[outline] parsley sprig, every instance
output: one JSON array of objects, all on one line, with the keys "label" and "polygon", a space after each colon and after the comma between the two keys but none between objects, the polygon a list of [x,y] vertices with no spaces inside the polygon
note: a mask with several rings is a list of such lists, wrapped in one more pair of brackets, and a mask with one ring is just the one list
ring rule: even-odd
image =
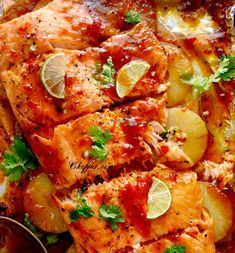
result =
[{"label": "parsley sprig", "polygon": [[69,216],[71,224],[72,223],[76,222],[80,217],[89,218],[93,216],[94,215],[93,211],[92,211],[90,206],[88,205],[86,200],[84,196],[83,196],[81,191],[78,191],[77,196],[77,197],[81,202],[80,206],[79,204],[78,204],[75,209],[70,211]]},{"label": "parsley sprig", "polygon": [[0,166],[1,168],[4,172],[10,182],[18,181],[21,177],[24,172],[28,172],[28,168],[33,170],[37,168],[38,164],[37,160],[33,153],[20,136],[15,136],[12,143],[9,147],[7,151],[3,154],[3,159]]},{"label": "parsley sprig", "polygon": [[104,161],[106,158],[108,154],[108,150],[106,146],[105,146],[106,144],[112,137],[111,133],[108,131],[104,131],[101,127],[95,126],[91,126],[89,129],[89,135],[93,142],[92,145],[92,150],[90,150],[89,154],[100,161]]},{"label": "parsley sprig", "polygon": [[104,205],[103,203],[99,209],[99,211],[101,219],[108,220],[111,227],[112,231],[116,231],[118,228],[118,227],[117,223],[121,223],[125,221],[123,217],[123,214],[120,208],[120,207],[113,205]]},{"label": "parsley sprig", "polygon": [[133,10],[131,10],[127,12],[125,16],[125,22],[128,24],[138,24],[142,19],[141,15],[137,12]]},{"label": "parsley sprig", "polygon": [[102,67],[102,80],[101,85],[105,85],[114,83],[114,79],[115,71],[114,65],[112,59],[112,58],[110,55],[107,60],[107,64],[106,62]]},{"label": "parsley sprig", "polygon": [[186,247],[182,245],[178,244],[179,245],[174,244],[171,248],[167,248],[164,252],[165,253],[185,253],[186,251]]},{"label": "parsley sprig", "polygon": [[198,76],[194,77],[189,80],[182,80],[186,83],[192,85],[193,88],[199,91],[200,95],[201,94],[206,91],[211,87],[212,83],[218,83],[223,80],[224,81],[229,81],[235,78],[235,56],[229,55],[223,55],[220,60],[218,69],[211,75],[208,77]]},{"label": "parsley sprig", "polygon": [[[202,94],[208,90],[209,90],[213,82],[214,83],[218,83],[222,81],[229,81],[235,78],[235,56],[229,55],[223,55],[220,59],[219,66],[217,70],[211,75],[208,77],[198,76],[190,78],[192,79],[187,80],[184,78],[182,78],[182,81],[187,84],[191,85],[194,89],[198,91],[200,95],[199,98],[199,107],[201,114],[201,116],[205,123],[207,122],[206,121],[203,113],[202,98]],[[213,135],[210,131],[210,130],[206,124],[208,130],[211,135],[213,136]]]}]

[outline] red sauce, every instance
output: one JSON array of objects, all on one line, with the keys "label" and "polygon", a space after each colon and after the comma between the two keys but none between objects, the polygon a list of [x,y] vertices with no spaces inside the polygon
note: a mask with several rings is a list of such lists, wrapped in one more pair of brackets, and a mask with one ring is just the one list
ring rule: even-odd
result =
[{"label": "red sauce", "polygon": [[151,222],[146,218],[147,216],[147,205],[148,193],[152,183],[152,181],[151,177],[147,177],[142,178],[138,178],[136,186],[132,186],[128,184],[121,190],[120,195],[121,202],[125,209],[128,217],[130,220],[131,224],[135,226],[136,230],[142,235],[146,238],[149,234],[150,236],[151,228]]},{"label": "red sauce", "polygon": [[146,124],[144,123],[138,123],[137,119],[135,118],[129,118],[127,119],[123,119],[123,121],[121,124],[122,129],[125,135],[126,141],[126,147],[124,147],[124,152],[125,152],[127,156],[132,156],[136,151],[136,150],[140,149],[140,145],[141,135],[144,131],[146,127]]},{"label": "red sauce", "polygon": [[185,48],[191,52],[194,51],[194,45],[193,44],[196,40],[197,39],[193,37],[189,37],[189,38],[184,39],[184,44]]},{"label": "red sauce", "polygon": [[169,149],[169,147],[167,146],[162,145],[160,148],[163,155],[166,155],[168,153]]},{"label": "red sauce", "polygon": [[120,101],[121,100],[118,96],[116,92],[116,86],[114,84],[110,84],[110,86],[109,84],[105,90],[104,88],[104,93],[109,96],[112,100],[116,101]]},{"label": "red sauce", "polygon": [[12,58],[17,58],[18,56],[17,52],[14,50],[10,50],[10,54]]}]

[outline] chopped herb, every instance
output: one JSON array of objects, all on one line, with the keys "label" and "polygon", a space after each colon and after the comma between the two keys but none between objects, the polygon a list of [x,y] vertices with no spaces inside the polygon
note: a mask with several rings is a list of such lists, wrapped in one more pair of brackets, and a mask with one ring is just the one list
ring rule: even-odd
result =
[{"label": "chopped herb", "polygon": [[90,155],[100,161],[104,161],[106,158],[108,154],[108,149],[104,146],[100,147],[98,146],[92,145],[92,149],[89,153]]},{"label": "chopped herb", "polygon": [[104,145],[110,140],[112,136],[110,132],[109,131],[105,131],[100,127],[95,126],[91,126],[89,129],[89,135],[90,135],[94,145],[101,146],[99,145]]},{"label": "chopped herb", "polygon": [[221,80],[228,81],[229,81],[235,78],[235,56],[229,55],[226,55],[222,56],[219,63],[219,67],[215,73],[208,77],[204,77],[200,76],[194,77],[189,80],[183,79],[184,82],[191,85],[194,89],[198,90],[201,94],[209,89],[212,83],[217,83],[221,81]]},{"label": "chopped herb", "polygon": [[127,12],[125,16],[125,22],[128,24],[138,24],[142,19],[141,15],[138,12],[131,10]]},{"label": "chopped herb", "polygon": [[80,217],[89,218],[93,216],[94,214],[90,207],[86,203],[84,206],[84,204],[82,205],[78,205],[77,204],[76,209],[70,211],[69,218],[70,218],[70,222],[72,223],[77,221]]},{"label": "chopped herb", "polygon": [[59,240],[58,235],[49,235],[47,236],[46,237],[46,245],[53,245],[54,244]]},{"label": "chopped herb", "polygon": [[106,144],[112,137],[111,133],[109,131],[105,131],[101,128],[96,126],[91,126],[89,130],[89,135],[90,135],[93,142],[92,146],[92,150],[90,150],[89,154],[100,161],[104,161],[106,158],[108,154],[108,150],[105,146]]},{"label": "chopped herb", "polygon": [[118,225],[115,223],[121,223],[125,221],[123,217],[122,218],[123,214],[121,210],[118,206],[112,205],[104,205],[103,203],[99,209],[100,217],[105,220],[109,221],[109,223],[111,227],[112,231],[114,231],[118,229]]},{"label": "chopped herb", "polygon": [[168,131],[164,131],[159,135],[164,139],[166,139],[166,137],[168,133]]},{"label": "chopped herb", "polygon": [[178,245],[174,244],[171,248],[167,248],[164,253],[185,253],[186,251],[186,247],[179,244]]},{"label": "chopped herb", "polygon": [[93,216],[94,215],[93,211],[92,211],[90,206],[88,205],[86,200],[84,196],[83,196],[81,191],[78,191],[76,197],[81,201],[81,205],[77,205],[76,208],[76,209],[70,211],[69,217],[71,222],[71,223],[76,222],[79,218],[80,217],[89,218]]},{"label": "chopped herb", "polygon": [[39,238],[40,238],[44,235],[42,233],[38,232],[38,231],[32,223],[32,222],[29,217],[29,214],[27,213],[25,213],[23,222],[26,227],[34,234]]},{"label": "chopped herb", "polygon": [[231,55],[223,55],[221,58],[220,62],[221,66],[222,64],[224,65],[223,70],[222,72],[221,70],[219,77],[224,81],[229,81],[235,78],[235,56]]},{"label": "chopped herb", "polygon": [[25,143],[21,137],[17,136],[15,136],[12,143],[9,147],[7,151],[3,154],[3,159],[1,163],[1,168],[4,172],[10,182],[16,181],[20,180],[21,177],[24,172],[28,172],[29,168],[33,170],[38,166],[38,163],[34,155],[30,149]]},{"label": "chopped herb", "polygon": [[113,63],[112,58],[110,55],[107,60],[107,64],[106,62],[102,67],[102,79],[103,79],[101,83],[101,85],[105,85],[114,83],[115,68],[114,67]]}]

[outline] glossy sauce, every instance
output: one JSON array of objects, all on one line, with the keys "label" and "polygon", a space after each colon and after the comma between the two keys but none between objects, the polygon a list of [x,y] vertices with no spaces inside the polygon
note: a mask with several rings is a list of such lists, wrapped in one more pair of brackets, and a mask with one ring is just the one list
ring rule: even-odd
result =
[{"label": "glossy sauce", "polygon": [[142,178],[138,178],[135,186],[128,184],[121,190],[120,195],[121,203],[122,203],[124,207],[128,217],[130,220],[131,224],[133,224],[138,232],[145,237],[146,237],[150,234],[151,230],[151,222],[146,218],[147,216],[147,205],[148,193],[152,183],[152,179],[149,177],[146,177]]},{"label": "glossy sauce", "polygon": [[123,121],[121,124],[122,129],[125,135],[126,141],[126,147],[124,147],[124,151],[127,156],[129,156],[133,155],[136,151],[137,150],[141,148],[140,145],[141,132],[142,134],[146,128],[146,124],[142,123],[138,123],[137,119],[133,118],[129,118],[127,119],[123,119]]}]

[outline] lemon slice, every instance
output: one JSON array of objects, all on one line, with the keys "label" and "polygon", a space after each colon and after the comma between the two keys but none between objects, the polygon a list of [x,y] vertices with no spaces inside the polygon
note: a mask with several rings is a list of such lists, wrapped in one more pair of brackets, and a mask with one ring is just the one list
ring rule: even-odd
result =
[{"label": "lemon slice", "polygon": [[65,66],[66,58],[65,54],[61,53],[59,53],[53,55],[47,59],[43,65],[41,70],[40,77],[41,81],[48,93],[52,96],[57,98],[62,99],[65,97],[65,83],[64,79],[65,75]]},{"label": "lemon slice", "polygon": [[162,181],[157,178],[154,177],[152,180],[153,180],[153,182],[148,194],[148,207],[147,218],[150,219],[155,219],[167,212],[167,211],[170,207],[171,203],[172,200],[170,191],[167,185]]},{"label": "lemon slice", "polygon": [[137,82],[147,73],[150,67],[150,65],[146,62],[142,60],[137,60],[129,63],[123,66],[117,75],[116,88],[117,95],[121,98],[127,96],[134,87]]}]

